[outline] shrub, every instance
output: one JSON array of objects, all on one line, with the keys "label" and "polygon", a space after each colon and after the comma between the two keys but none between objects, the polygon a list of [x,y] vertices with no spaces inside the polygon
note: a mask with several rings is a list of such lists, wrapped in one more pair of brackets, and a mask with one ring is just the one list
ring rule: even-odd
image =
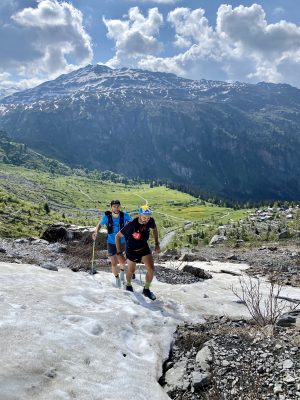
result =
[{"label": "shrub", "polygon": [[268,292],[266,296],[263,296],[260,278],[239,278],[240,292],[235,288],[231,286],[232,291],[238,299],[244,303],[255,323],[261,327],[268,325],[275,325],[280,316],[286,311],[290,311],[296,309],[300,304],[295,304],[291,305],[285,300],[280,300],[280,294],[282,290],[282,284],[279,283],[275,274],[270,279]]}]

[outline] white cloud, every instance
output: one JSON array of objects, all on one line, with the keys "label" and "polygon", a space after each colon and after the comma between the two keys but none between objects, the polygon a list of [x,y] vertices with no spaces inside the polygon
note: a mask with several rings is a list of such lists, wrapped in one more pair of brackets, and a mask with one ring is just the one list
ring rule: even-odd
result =
[{"label": "white cloud", "polygon": [[107,64],[113,66],[119,66],[124,64],[129,65],[135,64],[137,59],[149,55],[156,54],[162,51],[163,45],[153,36],[159,33],[159,29],[163,22],[163,18],[157,8],[149,9],[147,18],[143,16],[138,7],[134,7],[129,9],[128,15],[126,20],[115,20],[103,18],[103,21],[108,30],[107,37],[115,41],[116,49],[116,53],[113,59],[109,60]]},{"label": "white cloud", "polygon": [[[158,71],[173,72],[180,75],[195,79],[208,78],[206,79],[237,80],[255,82],[263,80],[275,82],[285,82],[300,86],[300,27],[292,23],[283,20],[277,23],[268,24],[264,10],[261,5],[255,4],[249,7],[242,6],[234,7],[224,4],[219,7],[217,14],[216,26],[211,26],[205,15],[205,11],[200,8],[193,10],[182,7],[176,8],[169,13],[166,20],[174,30],[174,38],[173,42],[175,54],[171,57],[157,56],[155,52],[159,37],[159,28],[162,23],[162,16],[156,24],[156,30],[152,29],[150,33],[144,34],[141,30],[141,37],[135,37],[135,46],[130,46],[130,38],[134,25],[142,27],[145,23],[145,19],[136,8],[128,14],[136,16],[124,21],[116,20],[108,25],[108,36],[116,42],[116,54],[111,63],[118,66],[129,61],[124,55],[127,50],[134,56],[131,60],[131,66]],[[153,47],[148,43],[143,43],[144,36],[151,35]],[[122,23],[123,30],[116,28]],[[139,51],[135,51],[138,42]],[[148,26],[152,25],[148,18]]]},{"label": "white cloud", "polygon": [[190,39],[199,44],[200,43],[210,38],[213,34],[213,28],[209,26],[208,20],[204,17],[205,11],[202,9],[191,10],[188,8],[176,8],[175,10],[170,12],[167,19],[171,24],[174,28],[176,32],[177,38],[180,37],[184,39]]},{"label": "white cloud", "polygon": [[274,24],[267,24],[264,11],[260,5],[255,4],[250,7],[239,6],[232,10],[232,6],[224,5],[220,6],[218,11],[217,26],[217,30],[222,38],[228,41],[233,45],[240,48],[240,51],[245,53],[252,52],[256,54],[261,54],[261,57],[266,59],[271,58],[278,58],[283,52],[299,50],[300,45],[300,28],[294,24],[284,21]]},{"label": "white cloud", "polygon": [[90,38],[84,29],[82,16],[81,12],[67,2],[60,2],[56,0],[22,1],[16,0],[11,3],[2,4],[1,15],[3,22],[0,26],[0,35],[6,39],[0,43],[0,71],[10,70],[14,75],[15,79],[23,79],[27,78],[29,82],[49,79],[89,63],[93,55]]},{"label": "white cloud", "polygon": [[217,21],[217,31],[222,41],[230,46],[231,50],[228,55],[234,54],[238,59],[247,59],[252,65],[253,71],[248,74],[249,79],[264,80],[276,82],[283,81],[289,81],[290,76],[283,76],[280,72],[279,66],[296,58],[300,48],[300,27],[292,23],[281,21],[275,24],[268,24],[264,10],[260,5],[254,4],[250,7],[239,6],[234,9],[226,4],[219,7]]}]

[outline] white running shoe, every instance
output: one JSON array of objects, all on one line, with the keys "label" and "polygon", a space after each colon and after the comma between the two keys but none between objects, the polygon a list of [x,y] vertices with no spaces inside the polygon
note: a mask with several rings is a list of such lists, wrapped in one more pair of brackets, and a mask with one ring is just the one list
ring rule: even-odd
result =
[{"label": "white running shoe", "polygon": [[125,281],[125,272],[122,270],[121,269],[119,276],[120,276],[120,280],[123,285]]}]

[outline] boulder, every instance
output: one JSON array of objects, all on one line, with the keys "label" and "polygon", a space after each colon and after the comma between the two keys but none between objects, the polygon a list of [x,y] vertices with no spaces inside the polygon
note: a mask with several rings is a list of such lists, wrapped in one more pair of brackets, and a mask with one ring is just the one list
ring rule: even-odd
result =
[{"label": "boulder", "polygon": [[210,374],[208,373],[202,373],[198,371],[193,371],[192,376],[192,384],[196,392],[204,389],[210,384],[211,378]]},{"label": "boulder", "polygon": [[204,279],[211,279],[212,277],[212,275],[200,268],[195,267],[191,265],[185,265],[182,269],[183,272],[187,272],[199,278]]},{"label": "boulder", "polygon": [[171,368],[166,372],[165,377],[166,386],[165,388],[168,393],[170,393],[175,390],[185,390],[189,387],[189,382],[184,377],[186,369],[186,361],[185,359],[180,362],[178,362],[175,366]]},{"label": "boulder", "polygon": [[209,370],[209,364],[211,364],[212,360],[212,355],[211,351],[208,346],[204,346],[197,354],[196,357],[196,361],[199,366],[203,372],[205,372]]},{"label": "boulder", "polygon": [[[93,227],[88,227],[80,226],[65,224],[53,224],[46,229],[42,235],[41,238],[51,243],[58,242],[79,241],[83,241],[92,242],[92,238],[91,235],[95,228]],[[107,234],[101,232],[97,237],[97,243],[98,241],[102,242],[104,237],[105,239]]]},{"label": "boulder", "polygon": [[286,239],[290,237],[290,235],[288,231],[284,231],[280,233],[279,232],[278,238],[281,239]]},{"label": "boulder", "polygon": [[68,232],[66,227],[64,226],[58,226],[52,225],[51,227],[50,225],[42,235],[41,238],[51,243],[56,242],[63,241],[67,241],[69,238]]},{"label": "boulder", "polygon": [[210,247],[212,245],[219,244],[228,239],[226,238],[228,237],[221,235],[214,235],[210,241],[209,243]]},{"label": "boulder", "polygon": [[53,271],[58,271],[58,270],[57,266],[53,263],[49,262],[45,262],[47,263],[41,264],[41,266],[42,268]]}]

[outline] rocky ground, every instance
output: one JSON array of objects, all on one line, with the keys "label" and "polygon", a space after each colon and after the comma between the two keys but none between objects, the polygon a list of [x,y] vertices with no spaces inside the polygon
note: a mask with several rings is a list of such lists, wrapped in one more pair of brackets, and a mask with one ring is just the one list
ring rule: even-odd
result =
[{"label": "rocky ground", "polygon": [[232,321],[224,317],[208,317],[205,324],[193,325],[186,324],[178,327],[169,360],[165,362],[163,375],[159,381],[173,400],[191,400],[203,399],[216,400],[273,400],[277,399],[284,400],[300,399],[300,311],[294,313],[294,318],[282,318],[275,327],[269,326],[259,329],[245,320]]},{"label": "rocky ground", "polygon": [[[275,328],[269,327],[259,329],[246,320],[232,321],[226,318],[207,317],[205,324],[179,326],[174,338],[174,343],[170,353],[170,359],[165,362],[164,375],[159,380],[172,399],[247,400],[300,400],[300,311],[294,311],[294,313],[282,319]],[[183,262],[212,260],[247,263],[250,265],[249,274],[267,276],[275,272],[280,276],[281,283],[298,287],[300,286],[300,251],[298,243],[274,243],[251,249],[243,248],[228,248],[222,245],[202,248],[192,252],[185,250],[178,252],[169,250],[156,257],[156,276],[158,280],[172,284],[190,284],[204,278],[172,268],[172,263],[177,259]],[[48,269],[69,268],[75,271],[91,271],[92,245],[89,237],[77,241],[53,243],[40,239],[0,239],[0,261],[31,263]],[[103,244],[97,245],[95,266],[99,269],[110,272],[110,267]]]},{"label": "rocky ground", "polygon": [[210,261],[215,260],[224,262],[245,263],[251,265],[247,272],[248,274],[254,276],[269,276],[275,274],[282,284],[300,287],[300,244],[294,241],[287,242],[277,242],[257,247],[251,248],[243,247],[231,248],[224,245],[208,246],[192,251],[185,249],[180,252],[176,251],[168,251],[159,258],[162,260],[171,260],[177,259],[183,262],[190,261]]},{"label": "rocky ground", "polygon": [[[240,262],[249,264],[248,274],[256,276],[269,276],[275,273],[282,284],[296,286],[300,286],[300,242],[289,240],[291,241],[280,241],[253,248],[241,247],[230,248],[223,244],[219,244],[214,246],[206,246],[192,251],[189,249],[184,249],[180,251],[172,250],[168,250],[156,258],[156,264],[160,264],[164,261],[169,261],[171,266],[173,260],[181,260],[182,262],[195,261],[209,261],[214,260],[238,263]],[[0,240],[0,260],[10,261],[15,260],[40,265],[46,262],[51,263],[60,267],[68,267],[75,271],[90,269],[92,256],[92,245],[90,234],[86,234],[78,240],[66,242],[54,242],[49,244],[49,242],[41,239],[23,239],[11,240],[7,239]],[[99,241],[96,246],[96,264],[97,268],[109,268],[108,262],[105,250],[105,235],[98,237]],[[179,279],[177,283],[184,283],[178,274],[173,275],[174,281],[170,274],[170,283],[176,284],[176,277]],[[161,279],[168,279],[165,273],[161,272]],[[157,267],[157,276],[159,279],[160,274]]]}]

